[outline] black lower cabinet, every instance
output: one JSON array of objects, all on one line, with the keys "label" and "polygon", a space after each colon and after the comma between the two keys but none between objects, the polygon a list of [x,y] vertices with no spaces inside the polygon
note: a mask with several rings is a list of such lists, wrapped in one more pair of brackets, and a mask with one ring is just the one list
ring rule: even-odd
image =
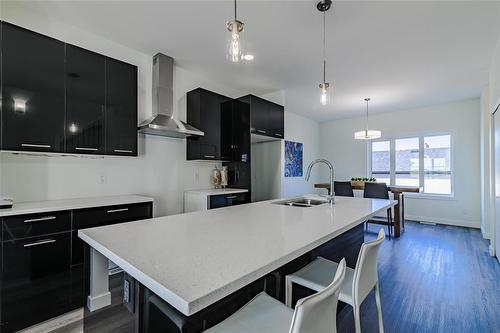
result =
[{"label": "black lower cabinet", "polygon": [[78,236],[78,229],[100,226],[143,219],[152,217],[152,202],[81,209],[71,211],[53,212],[5,217],[2,221],[1,265],[2,271],[0,278],[0,333],[12,332],[32,326],[79,308],[85,305],[88,288],[88,271],[85,264],[88,251],[84,251],[84,243]]},{"label": "black lower cabinet", "polygon": [[71,276],[70,272],[71,246],[71,235],[69,232],[19,240],[3,241],[3,272],[1,300],[2,318],[1,332],[13,332],[67,312],[71,304]]},{"label": "black lower cabinet", "polygon": [[210,196],[210,204],[209,208],[211,209],[225,207],[238,205],[248,203],[249,201],[247,193],[234,193],[236,194],[214,195]]}]

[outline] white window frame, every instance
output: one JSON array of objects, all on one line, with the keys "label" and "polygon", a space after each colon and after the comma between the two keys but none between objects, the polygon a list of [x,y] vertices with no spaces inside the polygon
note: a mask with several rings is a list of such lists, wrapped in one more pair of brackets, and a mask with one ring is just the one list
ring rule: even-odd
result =
[{"label": "white window frame", "polygon": [[452,200],[455,198],[454,193],[455,188],[454,155],[454,134],[450,132],[433,132],[431,133],[417,133],[394,137],[386,137],[375,140],[367,141],[367,173],[366,177],[372,177],[372,142],[384,142],[389,141],[390,145],[390,173],[389,177],[391,186],[395,186],[396,176],[395,170],[396,164],[395,141],[399,139],[415,138],[419,138],[419,186],[425,189],[424,186],[425,175],[424,168],[424,137],[450,135],[450,181],[451,191],[449,194],[427,193],[423,192],[419,193],[410,193],[412,192],[405,193],[405,196],[425,199],[426,198],[433,199]]}]

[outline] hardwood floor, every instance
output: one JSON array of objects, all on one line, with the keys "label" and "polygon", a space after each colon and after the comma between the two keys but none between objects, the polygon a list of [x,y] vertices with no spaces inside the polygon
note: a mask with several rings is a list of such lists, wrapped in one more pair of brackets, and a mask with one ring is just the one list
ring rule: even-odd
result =
[{"label": "hardwood floor", "polygon": [[[439,225],[425,225],[413,222],[406,222],[406,230],[400,238],[385,241],[379,254],[379,263],[378,267],[381,289],[384,324],[386,332],[455,332],[500,332],[500,266],[497,260],[489,256],[487,241],[483,240],[479,230]],[[377,317],[373,292],[361,306],[362,332],[378,332]],[[347,307],[339,317],[338,332],[355,332],[351,307]],[[370,225],[365,240],[374,239],[380,226]]]}]

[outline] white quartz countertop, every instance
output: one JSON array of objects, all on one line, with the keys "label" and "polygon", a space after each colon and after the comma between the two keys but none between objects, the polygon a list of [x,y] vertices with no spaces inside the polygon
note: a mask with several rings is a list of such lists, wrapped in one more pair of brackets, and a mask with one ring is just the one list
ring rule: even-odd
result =
[{"label": "white quartz countertop", "polygon": [[8,209],[0,209],[0,217],[36,213],[87,208],[128,204],[147,202],[151,202],[154,200],[148,197],[136,195],[122,195],[118,196],[108,196],[92,197],[68,199],[30,202],[14,202],[13,207]]},{"label": "white quartz countertop", "polygon": [[184,192],[187,193],[192,193],[209,196],[216,195],[231,194],[248,192],[248,190],[246,189],[230,188],[226,188],[224,189],[204,189],[188,190]]},{"label": "white quartz countertop", "polygon": [[241,205],[212,210],[182,214],[95,228],[80,230],[77,234],[93,248],[118,265],[140,282],[185,315],[191,315],[309,251],[361,223],[370,217],[394,205],[397,201],[376,199],[337,197],[335,206],[323,205],[305,208],[273,204],[276,200]]}]

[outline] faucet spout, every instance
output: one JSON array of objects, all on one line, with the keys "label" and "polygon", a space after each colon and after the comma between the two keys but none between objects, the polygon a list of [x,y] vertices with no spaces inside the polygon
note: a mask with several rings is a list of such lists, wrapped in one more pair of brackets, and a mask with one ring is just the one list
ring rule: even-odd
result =
[{"label": "faucet spout", "polygon": [[328,195],[327,197],[330,204],[334,204],[335,203],[334,182],[334,170],[333,166],[328,160],[324,159],[316,159],[311,162],[307,168],[305,180],[309,181],[312,168],[315,164],[322,163],[327,165],[329,169],[330,173],[330,187],[328,191]]}]

